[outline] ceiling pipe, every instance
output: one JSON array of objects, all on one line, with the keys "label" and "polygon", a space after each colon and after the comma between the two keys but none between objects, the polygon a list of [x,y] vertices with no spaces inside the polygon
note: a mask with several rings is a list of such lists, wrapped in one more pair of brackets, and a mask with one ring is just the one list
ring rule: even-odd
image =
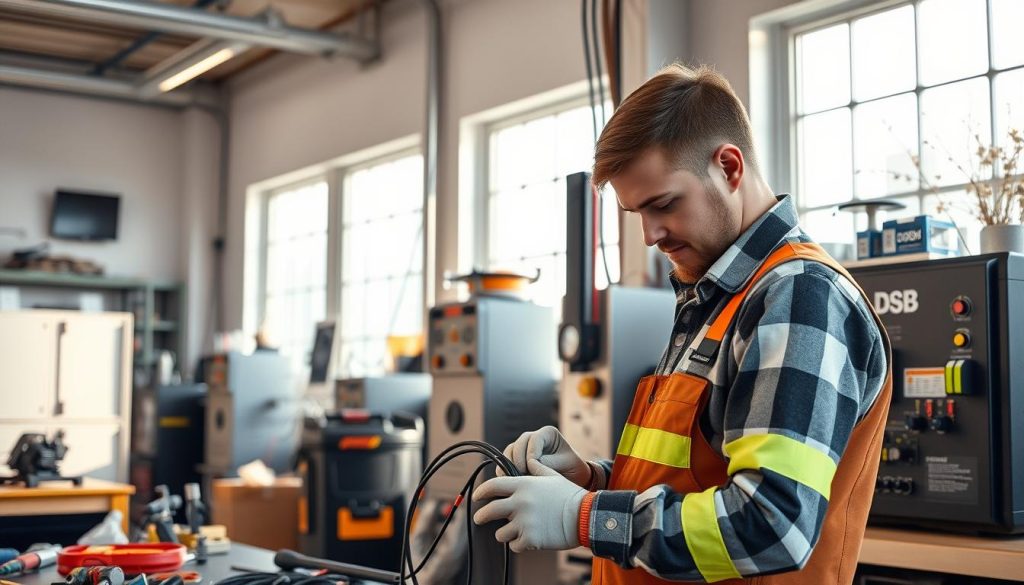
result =
[{"label": "ceiling pipe", "polygon": [[372,60],[380,55],[380,43],[341,32],[334,33],[291,27],[274,18],[264,20],[212,13],[201,10],[157,2],[141,2],[137,0],[0,0],[0,6],[36,13],[122,26],[131,26],[187,35],[232,40],[293,52],[325,56],[347,56],[362,61]]},{"label": "ceiling pipe", "polygon": [[[427,72],[426,113],[424,141],[424,177],[423,208],[424,220],[422,233],[424,249],[424,281],[423,298],[428,308],[434,306],[436,298],[436,213],[438,156],[441,103],[441,65],[442,57],[441,12],[437,0],[421,0],[427,15]],[[428,315],[425,311],[425,331],[429,330],[426,322]]]},{"label": "ceiling pipe", "polygon": [[[109,79],[81,74],[66,73],[9,65],[0,64],[0,84],[8,84],[12,85],[122,99],[135,101],[140,99],[139,88],[135,82]],[[193,104],[196,98],[188,91],[178,91],[159,95],[150,100],[154,104],[181,107],[185,107]]]}]

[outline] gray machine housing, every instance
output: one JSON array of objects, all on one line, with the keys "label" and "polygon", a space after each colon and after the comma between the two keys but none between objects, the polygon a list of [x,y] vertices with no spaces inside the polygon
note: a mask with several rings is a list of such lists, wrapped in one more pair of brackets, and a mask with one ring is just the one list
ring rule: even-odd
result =
[{"label": "gray machine housing", "polygon": [[[428,419],[428,446],[431,458],[456,442],[468,440],[483,441],[502,449],[524,432],[555,423],[557,400],[555,330],[552,309],[511,298],[478,296],[467,302],[436,307],[430,311],[430,372],[433,377],[433,390]],[[462,488],[479,459],[467,456],[452,461],[437,473],[431,481],[430,492],[441,497],[454,497]]]},{"label": "gray machine housing", "polygon": [[348,408],[366,409],[374,413],[389,415],[394,412],[404,412],[418,415],[426,422],[428,414],[428,406],[431,395],[432,377],[427,373],[396,373],[379,376],[357,378],[339,379],[335,381],[335,405],[338,410]]},{"label": "gray machine housing", "polygon": [[278,473],[292,471],[301,431],[301,417],[299,409],[299,394],[292,377],[289,359],[275,352],[258,352],[248,355],[237,352],[229,352],[205,360],[204,377],[208,386],[205,429],[206,441],[204,473],[214,476],[235,476],[239,466],[259,458]]},{"label": "gray machine housing", "polygon": [[[665,289],[624,287],[613,285],[599,293],[598,301],[601,308],[599,355],[588,371],[572,371],[565,365],[560,394],[559,428],[569,443],[586,460],[613,459],[632,404],[637,384],[642,377],[653,373],[671,335],[674,318],[675,296],[673,290]],[[559,579],[566,583],[578,583],[590,573],[592,556],[587,549],[579,548],[559,553]],[[579,391],[580,384],[587,378],[595,378],[601,391],[594,397],[582,396]]]},{"label": "gray machine housing", "polygon": [[[468,440],[485,441],[501,450],[522,433],[556,422],[556,404],[557,400],[555,326],[552,309],[510,298],[477,296],[466,302],[439,306],[430,310],[430,371],[433,376],[433,391],[429,409],[428,446],[432,458],[456,442]],[[490,585],[500,579],[502,554],[494,535],[499,523],[473,527],[474,557],[474,583]],[[465,484],[481,460],[479,456],[466,455],[450,461],[433,476],[427,488],[430,497],[450,502]],[[511,556],[511,582],[522,585],[548,582],[556,570],[557,558],[553,551],[532,551]],[[492,470],[479,478],[478,483],[494,475]]]}]

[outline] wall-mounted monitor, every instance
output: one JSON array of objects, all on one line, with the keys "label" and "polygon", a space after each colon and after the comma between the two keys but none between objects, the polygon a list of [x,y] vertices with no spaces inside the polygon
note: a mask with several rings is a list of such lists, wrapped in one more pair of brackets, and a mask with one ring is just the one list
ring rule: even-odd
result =
[{"label": "wall-mounted monitor", "polygon": [[50,235],[55,238],[92,241],[113,240],[117,238],[120,197],[115,195],[65,190],[61,189],[56,192],[51,216]]}]

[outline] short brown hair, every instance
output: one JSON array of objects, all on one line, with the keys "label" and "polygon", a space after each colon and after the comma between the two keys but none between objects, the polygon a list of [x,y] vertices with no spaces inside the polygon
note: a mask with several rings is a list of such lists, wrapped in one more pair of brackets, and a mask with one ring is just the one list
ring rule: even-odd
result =
[{"label": "short brown hair", "polygon": [[741,149],[749,169],[757,170],[750,123],[745,108],[726,79],[706,65],[691,69],[677,63],[663,69],[633,92],[623,101],[602,132],[596,146],[592,182],[600,188],[619,174],[640,154],[652,147],[664,148],[668,156],[674,157],[678,168],[684,168],[700,176],[707,176],[707,165],[714,150],[723,143],[733,143]]}]

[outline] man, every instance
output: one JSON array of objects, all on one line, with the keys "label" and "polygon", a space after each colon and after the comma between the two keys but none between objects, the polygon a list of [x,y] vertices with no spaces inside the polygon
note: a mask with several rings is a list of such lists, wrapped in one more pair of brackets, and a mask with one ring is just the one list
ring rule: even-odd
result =
[{"label": "man", "polygon": [[791,197],[776,197],[758,173],[747,113],[726,80],[708,68],[690,70],[676,64],[660,72],[628,97],[611,119],[597,143],[593,181],[599,187],[611,182],[623,210],[640,215],[646,245],[658,247],[672,262],[677,304],[673,334],[655,374],[641,380],[614,461],[584,462],[553,426],[526,433],[504,451],[525,476],[495,478],[478,487],[473,500],[491,500],[473,516],[477,524],[506,519],[496,536],[515,550],[589,547],[594,555],[594,585],[683,581],[815,585],[852,583],[871,499],[891,391],[888,341],[867,299],[848,275],[799,228]]}]

